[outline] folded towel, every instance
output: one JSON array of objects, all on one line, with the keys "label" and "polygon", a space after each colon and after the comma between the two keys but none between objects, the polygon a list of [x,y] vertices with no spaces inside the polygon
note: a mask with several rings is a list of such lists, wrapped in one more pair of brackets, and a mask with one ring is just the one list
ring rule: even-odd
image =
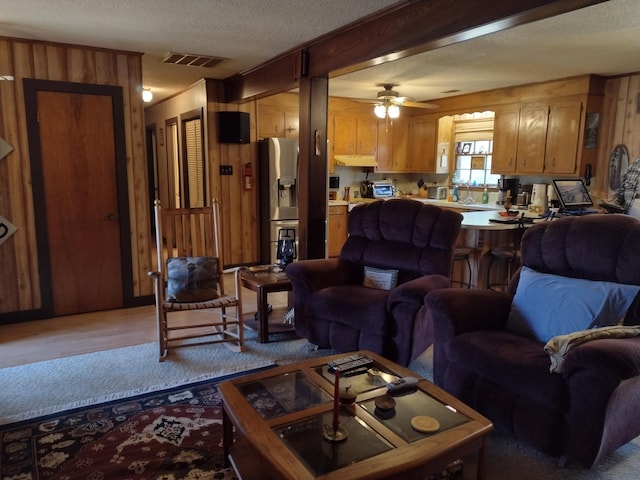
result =
[{"label": "folded towel", "polygon": [[565,358],[571,349],[583,343],[597,339],[616,338],[626,338],[640,335],[640,326],[609,326],[579,331],[568,334],[556,336],[547,342],[544,348],[545,352],[549,354],[551,363],[550,372],[562,373],[562,365]]}]

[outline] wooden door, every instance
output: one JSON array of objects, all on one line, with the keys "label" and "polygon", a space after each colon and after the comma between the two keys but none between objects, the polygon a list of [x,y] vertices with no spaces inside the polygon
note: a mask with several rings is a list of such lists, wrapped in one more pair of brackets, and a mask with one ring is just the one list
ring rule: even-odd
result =
[{"label": "wooden door", "polygon": [[50,267],[50,281],[54,316],[123,307],[123,286],[117,187],[113,108],[111,96],[51,91],[37,91],[39,134],[48,248]]}]

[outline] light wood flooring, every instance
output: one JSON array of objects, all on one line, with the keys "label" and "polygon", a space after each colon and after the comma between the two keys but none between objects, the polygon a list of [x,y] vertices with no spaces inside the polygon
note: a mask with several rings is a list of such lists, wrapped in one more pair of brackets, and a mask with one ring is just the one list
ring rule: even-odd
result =
[{"label": "light wood flooring", "polygon": [[[154,305],[139,307],[88,313],[57,317],[49,319],[5,325],[0,325],[0,369],[13,366],[110,349],[157,341],[156,319]],[[256,293],[243,288],[243,310],[245,315],[256,311]],[[276,307],[287,306],[287,292],[269,293],[269,302]]]}]

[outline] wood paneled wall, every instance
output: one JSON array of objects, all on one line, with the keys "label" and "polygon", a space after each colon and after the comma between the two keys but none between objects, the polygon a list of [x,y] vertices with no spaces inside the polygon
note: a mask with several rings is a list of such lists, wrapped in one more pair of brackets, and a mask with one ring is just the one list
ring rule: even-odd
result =
[{"label": "wood paneled wall", "polygon": [[[182,128],[182,117],[195,109],[202,109],[203,115],[204,136],[208,175],[207,182],[212,198],[216,198],[220,201],[221,211],[221,231],[223,255],[223,265],[228,266],[255,263],[260,261],[258,212],[256,122],[256,106],[254,101],[241,104],[222,104],[223,86],[221,80],[203,79],[181,93],[146,109],[145,120],[146,125],[155,129],[158,140],[157,151],[157,160],[161,168],[166,168],[169,156],[167,150],[168,142],[163,142],[159,139],[166,134],[165,122],[169,119],[177,119],[178,129]],[[240,111],[250,113],[250,144],[223,144],[218,141],[218,111]],[[244,188],[244,168],[247,163],[251,164],[253,175],[253,187],[250,191]],[[233,175],[219,175],[220,165],[232,165]],[[183,141],[181,132],[178,141]],[[181,144],[178,151],[183,151]]]},{"label": "wood paneled wall", "polygon": [[0,247],[0,313],[36,310],[41,306],[30,166],[23,86],[23,78],[123,87],[129,206],[131,222],[130,236],[132,249],[134,297],[152,294],[152,286],[147,277],[150,266],[150,227],[147,191],[143,111],[140,93],[142,79],[141,54],[29,40],[0,37],[0,74],[13,76],[15,81],[0,81],[0,135],[15,149],[0,162],[0,214],[17,226],[18,231]]},{"label": "wood paneled wall", "polygon": [[601,198],[606,198],[611,195],[608,189],[609,180],[608,175],[609,171],[608,166],[610,156],[616,145],[623,144],[628,148],[630,162],[640,156],[640,73],[608,79],[605,84],[605,95],[599,133],[598,168],[599,173],[592,188],[596,190],[596,197]]}]

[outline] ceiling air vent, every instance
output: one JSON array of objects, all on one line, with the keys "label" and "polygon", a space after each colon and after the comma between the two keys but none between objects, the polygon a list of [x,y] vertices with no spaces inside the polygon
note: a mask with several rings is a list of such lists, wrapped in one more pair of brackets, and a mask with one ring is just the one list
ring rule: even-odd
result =
[{"label": "ceiling air vent", "polygon": [[213,68],[226,59],[225,58],[201,55],[177,53],[169,52],[162,61],[166,63],[181,65],[187,65],[191,66]]}]

